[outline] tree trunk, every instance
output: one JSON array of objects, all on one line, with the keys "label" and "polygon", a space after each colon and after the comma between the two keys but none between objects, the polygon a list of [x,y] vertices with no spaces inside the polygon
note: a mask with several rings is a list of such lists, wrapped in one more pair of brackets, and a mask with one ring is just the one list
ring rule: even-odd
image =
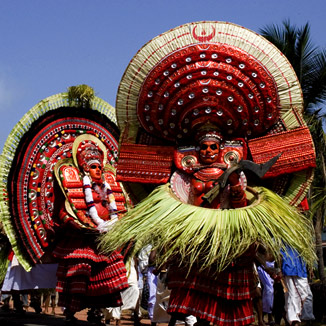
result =
[{"label": "tree trunk", "polygon": [[325,283],[326,279],[325,278],[324,263],[323,254],[322,241],[322,237],[323,219],[324,205],[322,205],[322,207],[316,211],[316,219],[314,227],[315,231],[316,243],[316,252],[318,259],[318,267],[319,277],[322,282]]}]

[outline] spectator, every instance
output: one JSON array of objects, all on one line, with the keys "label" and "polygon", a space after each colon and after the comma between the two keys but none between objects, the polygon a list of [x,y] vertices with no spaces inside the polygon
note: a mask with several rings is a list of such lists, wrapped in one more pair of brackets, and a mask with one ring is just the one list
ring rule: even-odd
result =
[{"label": "spectator", "polygon": [[[128,272],[128,283],[129,287],[121,292],[121,296],[123,305],[119,307],[111,307],[103,309],[105,321],[112,319],[116,321],[116,325],[119,326],[121,325],[121,314],[123,310],[131,310],[135,311],[136,306],[139,298],[139,289],[137,279],[137,272],[135,266],[135,261],[132,259],[129,268],[127,268]],[[134,313],[135,323],[137,322],[138,313]]]},{"label": "spectator", "polygon": [[274,325],[274,321],[272,313],[274,300],[274,281],[270,275],[269,270],[274,268],[274,261],[269,261],[272,260],[272,259],[268,253],[266,255],[266,260],[265,264],[267,269],[264,268],[264,266],[258,266],[258,274],[260,281],[262,285],[262,310],[264,315],[267,314],[268,316],[268,321],[269,325]]},{"label": "spectator", "polygon": [[308,297],[309,293],[309,286],[307,276],[307,271],[306,266],[302,259],[294,248],[286,247],[285,251],[281,250],[282,258],[282,272],[287,290],[285,293],[285,306],[286,318],[288,322],[291,326],[296,326],[300,325],[301,319],[300,319],[303,307],[303,304]]}]

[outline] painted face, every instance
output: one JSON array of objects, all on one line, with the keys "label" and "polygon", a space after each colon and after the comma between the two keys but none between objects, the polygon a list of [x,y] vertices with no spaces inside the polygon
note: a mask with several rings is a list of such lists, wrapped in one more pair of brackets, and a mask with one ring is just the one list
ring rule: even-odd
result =
[{"label": "painted face", "polygon": [[102,166],[100,164],[96,163],[92,163],[89,167],[89,172],[92,179],[95,182],[101,181],[102,173]]},{"label": "painted face", "polygon": [[200,161],[205,164],[211,164],[216,162],[218,158],[219,150],[219,143],[215,141],[203,141],[200,145],[200,152],[199,150],[200,157]]}]

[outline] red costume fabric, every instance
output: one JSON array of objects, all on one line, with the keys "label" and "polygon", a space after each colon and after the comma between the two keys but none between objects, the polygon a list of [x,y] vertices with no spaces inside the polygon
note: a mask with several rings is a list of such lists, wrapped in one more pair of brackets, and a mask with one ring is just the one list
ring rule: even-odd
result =
[{"label": "red costume fabric", "polygon": [[57,274],[58,281],[56,290],[59,294],[59,300],[58,305],[67,308],[72,312],[76,312],[88,307],[100,308],[109,306],[113,307],[122,305],[120,294],[121,291],[128,287],[128,283],[126,275],[126,269],[123,262],[123,257],[118,251],[114,252],[109,256],[103,255],[98,252],[96,240],[96,233],[92,234],[84,233],[82,237],[79,230],[75,231],[68,228],[52,254],[58,259],[59,263]]},{"label": "red costume fabric", "polygon": [[[168,312],[172,314],[194,315],[198,318],[211,322],[216,325],[223,325],[242,326],[254,322],[251,293],[254,288],[253,273],[253,256],[249,249],[246,254],[225,270],[217,274],[212,265],[209,270],[199,271],[200,266],[192,267],[190,271],[187,267],[174,264],[170,267],[168,277],[168,286],[171,290]],[[214,209],[222,209],[243,207],[247,205],[247,200],[244,188],[237,173],[232,173],[228,179],[228,186],[216,195],[214,199],[208,203],[203,197],[218,185],[219,179],[225,171],[215,166],[224,164],[219,158],[221,136],[213,130],[204,130],[203,134],[199,133],[200,138],[198,146],[200,149],[198,154],[201,165],[200,169],[191,176],[190,191],[191,204]]]},{"label": "red costume fabric", "polygon": [[188,268],[181,268],[177,265],[171,265],[168,276],[168,286],[171,290],[168,312],[172,313],[188,315],[194,315],[199,319],[203,319],[213,323],[215,325],[220,325],[241,326],[249,324],[255,321],[252,304],[252,292],[255,287],[255,281],[252,261],[254,252],[253,247],[237,261],[233,263],[225,270],[217,274],[214,271],[214,265],[208,270],[198,272],[198,267],[192,267],[189,273]]},{"label": "red costume fabric", "polygon": [[117,250],[108,255],[101,254],[98,249],[97,237],[101,233],[109,230],[102,226],[107,222],[115,222],[118,218],[115,197],[110,185],[106,179],[106,175],[112,186],[117,191],[117,198],[122,195],[122,190],[115,181],[113,175],[108,172],[104,172],[102,143],[91,135],[83,135],[75,140],[73,151],[80,170],[70,162],[69,164],[64,160],[56,165],[55,169],[58,181],[66,195],[66,201],[58,199],[61,194],[57,194],[58,208],[57,217],[62,231],[53,253],[59,264],[57,275],[57,292],[59,292],[59,305],[67,308],[69,313],[74,313],[85,308],[95,308],[116,307],[122,305],[120,292],[128,287],[127,272],[123,261],[123,257]]}]

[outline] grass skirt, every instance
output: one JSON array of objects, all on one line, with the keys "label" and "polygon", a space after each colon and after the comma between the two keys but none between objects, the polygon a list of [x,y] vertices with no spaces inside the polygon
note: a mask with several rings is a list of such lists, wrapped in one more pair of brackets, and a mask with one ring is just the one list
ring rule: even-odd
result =
[{"label": "grass skirt", "polygon": [[200,270],[204,270],[213,265],[217,267],[217,272],[222,271],[236,259],[241,256],[255,243],[260,243],[269,248],[276,259],[280,256],[280,250],[287,245],[298,251],[307,264],[312,265],[315,260],[315,256],[312,233],[313,229],[311,221],[301,214],[293,207],[288,204],[280,197],[266,188],[256,188],[252,190],[252,198],[248,206],[235,209],[214,209],[199,207],[181,202],[171,191],[169,184],[158,187],[144,200],[133,209],[128,212],[125,217],[118,222],[111,231],[100,236],[100,244],[103,252],[109,253],[120,247],[129,245],[129,253],[132,258],[140,249],[150,244],[157,250],[156,264],[159,265],[172,260],[177,254],[180,265],[186,266],[190,269],[193,264],[198,265]]}]

